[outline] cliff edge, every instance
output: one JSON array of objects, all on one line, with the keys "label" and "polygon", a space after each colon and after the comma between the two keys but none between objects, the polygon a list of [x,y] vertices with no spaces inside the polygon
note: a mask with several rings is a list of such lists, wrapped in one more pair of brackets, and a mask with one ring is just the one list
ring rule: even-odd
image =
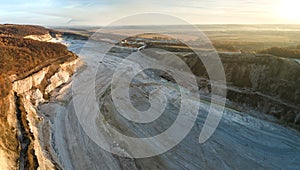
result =
[{"label": "cliff edge", "polygon": [[55,158],[51,153],[48,142],[51,135],[44,134],[41,125],[44,124],[43,117],[39,115],[36,108],[39,103],[47,101],[51,92],[56,88],[67,82],[75,71],[79,62],[79,58],[73,53],[67,50],[67,47],[59,43],[54,43],[60,35],[60,33],[43,27],[37,26],[11,25],[8,24],[4,25],[0,25],[0,91],[0,128],[2,133],[0,135],[0,169],[53,169],[61,167],[55,164]]}]

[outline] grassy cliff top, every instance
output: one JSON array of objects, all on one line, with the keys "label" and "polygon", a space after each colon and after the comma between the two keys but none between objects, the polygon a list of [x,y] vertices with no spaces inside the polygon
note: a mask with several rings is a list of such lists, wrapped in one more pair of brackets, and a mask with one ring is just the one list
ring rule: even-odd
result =
[{"label": "grassy cliff top", "polygon": [[0,35],[14,36],[19,37],[23,37],[29,35],[42,35],[46,34],[50,32],[54,32],[55,33],[56,31],[40,26],[30,25],[22,25],[4,24],[0,24]]}]

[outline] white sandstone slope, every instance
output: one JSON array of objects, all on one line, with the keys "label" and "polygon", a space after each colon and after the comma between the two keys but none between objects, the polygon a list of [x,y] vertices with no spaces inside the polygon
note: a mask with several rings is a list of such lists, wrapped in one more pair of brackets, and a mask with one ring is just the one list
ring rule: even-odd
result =
[{"label": "white sandstone slope", "polygon": [[51,41],[53,37],[48,33],[44,35],[30,35],[23,37],[26,38],[31,39],[39,41],[47,41],[47,42]]},{"label": "white sandstone slope", "polygon": [[[12,83],[12,89],[7,97],[4,99],[9,105],[7,112],[6,122],[9,127],[13,128],[19,139],[20,139],[23,134],[20,125],[20,121],[16,115],[17,111],[20,106],[24,109],[22,113],[26,118],[31,135],[33,135],[33,139],[32,143],[35,156],[36,156],[39,167],[39,169],[54,169],[59,166],[57,163],[53,164],[53,162],[58,162],[52,154],[47,150],[51,151],[50,140],[50,133],[45,133],[43,128],[41,127],[45,127],[44,117],[38,115],[37,108],[38,104],[47,101],[44,97],[44,95],[49,93],[56,88],[69,81],[72,75],[75,71],[80,61],[77,57],[77,59],[67,62],[60,64],[57,71],[53,72],[49,71],[51,66],[44,67],[39,71],[23,79],[17,80]],[[3,148],[2,140],[0,143],[0,169],[14,169],[19,166],[20,162],[15,161],[20,159],[20,155],[16,154],[8,148]],[[20,141],[19,150],[21,150],[22,146],[29,145]],[[48,81],[46,74],[51,74]],[[42,86],[42,82],[47,82],[48,84]],[[20,99],[18,103],[16,100],[16,97]],[[44,88],[47,87],[47,90]]]},{"label": "white sandstone slope", "polygon": [[20,94],[26,92],[28,92],[34,86],[36,86],[40,84],[45,77],[49,70],[49,66],[47,67],[45,67],[40,71],[30,76],[20,80],[14,82],[12,87],[13,91],[14,91]]},{"label": "white sandstone slope", "polygon": [[44,68],[40,71],[25,78],[17,81],[13,82],[13,92],[20,98],[20,102],[24,109],[30,130],[34,138],[33,144],[35,153],[38,163],[40,169],[55,169],[56,165],[52,163],[58,161],[54,159],[56,159],[47,148],[51,147],[49,142],[50,134],[48,133],[45,134],[43,129],[41,128],[45,122],[43,117],[38,115],[37,108],[38,104],[47,100],[42,97],[46,94],[50,93],[56,88],[69,81],[70,78],[75,71],[76,67],[79,62],[78,58],[74,60],[60,64],[58,70],[52,74],[48,80],[46,80],[48,83],[45,89],[40,89],[44,87],[40,87],[43,80],[46,79],[46,74],[51,74],[49,71],[50,66]]},{"label": "white sandstone slope", "polygon": [[67,46],[67,44],[62,37],[62,35],[60,34],[55,34],[55,36],[51,36],[50,33],[46,33],[48,34],[40,35],[29,35],[24,37],[24,38],[29,39],[40,41],[49,42],[55,43],[59,43]]},{"label": "white sandstone slope", "polygon": [[80,59],[76,59],[76,60],[69,62],[61,64],[58,71],[49,79],[50,84],[46,87],[45,92],[48,93],[52,92],[55,88],[61,85],[66,82],[67,82],[70,77],[70,75],[76,68],[77,64],[79,60]]}]

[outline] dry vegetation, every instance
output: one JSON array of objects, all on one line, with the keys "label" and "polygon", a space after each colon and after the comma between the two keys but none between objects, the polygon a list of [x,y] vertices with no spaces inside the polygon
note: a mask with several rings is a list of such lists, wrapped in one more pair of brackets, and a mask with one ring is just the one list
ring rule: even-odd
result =
[{"label": "dry vegetation", "polygon": [[43,35],[49,32],[50,30],[40,26],[23,25],[19,25],[3,24],[5,25],[0,25],[0,35],[14,36],[19,37],[23,37],[29,35]]},{"label": "dry vegetation", "polygon": [[0,25],[0,33],[3,33],[0,37],[0,96],[5,97],[10,89],[10,85],[9,76],[15,74],[18,78],[22,78],[36,71],[42,67],[56,62],[62,62],[67,60],[76,58],[76,55],[68,51],[66,46],[61,44],[37,41],[29,39],[24,39],[23,36],[32,34],[37,35],[42,35],[50,32],[49,30],[42,27],[36,26],[5,25]]},{"label": "dry vegetation", "polygon": [[264,50],[263,50],[258,53],[266,54],[270,54],[276,56],[287,58],[291,58],[300,59],[300,44],[299,46],[298,44],[297,49],[286,48],[274,47]]}]

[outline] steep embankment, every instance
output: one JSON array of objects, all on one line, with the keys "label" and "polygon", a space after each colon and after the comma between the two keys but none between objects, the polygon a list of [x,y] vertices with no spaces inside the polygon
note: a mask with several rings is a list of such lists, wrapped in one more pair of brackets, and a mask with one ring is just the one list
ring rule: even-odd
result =
[{"label": "steep embankment", "polygon": [[[246,110],[250,109],[254,111],[256,110],[263,113],[272,115],[276,117],[280,120],[298,128],[300,124],[300,85],[300,65],[292,59],[268,55],[252,54],[238,54],[234,55],[226,54],[220,54],[226,76],[228,90],[227,97],[229,100],[228,104],[241,109]],[[207,77],[204,65],[195,58],[194,54],[190,54],[183,57],[191,67],[194,73],[200,77]],[[204,87],[208,87],[208,81],[203,81],[199,81],[200,86]]]},{"label": "steep embankment", "polygon": [[0,79],[1,83],[0,92],[0,129],[2,132],[0,138],[0,156],[1,158],[0,169],[53,169],[60,166],[54,163],[56,158],[51,155],[48,142],[49,134],[43,134],[41,127],[44,118],[38,115],[36,108],[38,104],[47,100],[50,93],[56,88],[67,82],[75,70],[79,60],[77,56],[68,50],[66,46],[57,43],[43,42],[41,41],[53,41],[57,40],[57,35],[45,28],[36,26],[4,25],[0,25],[0,54],[1,58],[0,63]]}]

